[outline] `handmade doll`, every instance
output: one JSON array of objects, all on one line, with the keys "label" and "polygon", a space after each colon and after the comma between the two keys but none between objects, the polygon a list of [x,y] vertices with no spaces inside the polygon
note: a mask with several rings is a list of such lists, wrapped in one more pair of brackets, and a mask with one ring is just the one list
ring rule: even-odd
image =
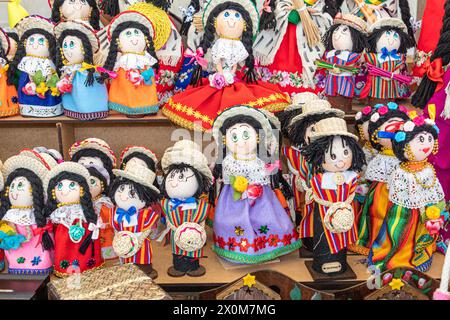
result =
[{"label": "handmade doll", "polygon": [[78,141],[71,146],[68,152],[70,160],[79,163],[83,165],[94,165],[105,168],[108,172],[111,178],[113,175],[112,169],[116,167],[116,159],[115,155],[113,151],[110,147],[104,140],[96,138],[88,138],[81,141]]},{"label": "handmade doll", "polygon": [[117,257],[113,249],[112,245],[114,234],[114,230],[111,225],[109,213],[111,208],[114,206],[108,196],[110,180],[110,176],[106,169],[100,166],[94,165],[85,165],[89,172],[90,176],[88,183],[96,215],[101,218],[101,228],[99,237],[100,239],[102,256],[104,260],[112,259]]},{"label": "handmade doll", "polygon": [[46,192],[47,200],[46,213],[50,218],[51,222],[56,226],[55,231],[55,248],[54,271],[57,276],[62,276],[74,273],[81,273],[87,270],[97,268],[103,265],[103,259],[101,253],[101,246],[99,236],[101,225],[101,221],[97,215],[94,208],[88,182],[90,178],[89,171],[83,165],[73,162],[64,162],[59,164],[55,167],[47,174],[44,185]]},{"label": "handmade doll", "polygon": [[[173,264],[167,271],[170,276],[175,277],[187,275],[193,277],[198,277],[204,275],[206,271],[204,266],[200,265],[200,260],[203,256],[203,250],[206,240],[205,222],[210,208],[207,196],[212,184],[212,174],[206,158],[202,153],[199,146],[190,140],[182,140],[166,150],[161,161],[164,177],[161,190],[164,197],[161,203],[170,233],[172,248]],[[206,195],[206,199],[201,197]]]},{"label": "handmade doll", "polygon": [[160,192],[153,184],[156,176],[154,172],[143,166],[131,162],[124,170],[114,170],[115,178],[110,187],[110,198],[114,205],[114,208],[110,210],[110,220],[115,232],[113,243],[113,248],[115,252],[120,258],[121,263],[133,263],[142,267],[154,280],[159,274],[152,268],[153,256],[152,246],[149,237],[151,230],[155,227],[159,216],[151,207],[152,204],[160,200]]},{"label": "handmade doll", "polygon": [[366,40],[366,23],[360,18],[354,15],[337,13],[333,24],[324,36],[324,43],[326,50],[324,54],[323,60],[316,61],[320,68],[324,68],[326,72],[325,88],[324,92],[333,107],[339,108],[346,112],[352,111],[352,102],[355,92],[355,75],[359,73],[359,63],[362,53],[367,45]]},{"label": "handmade doll", "polygon": [[98,30],[100,29],[100,14],[98,6],[96,0],[49,0],[49,4],[52,10],[51,19],[56,23],[63,21],[79,20],[84,21],[90,25],[93,29]]},{"label": "handmade doll", "polygon": [[91,27],[84,23],[79,21],[66,21],[56,25],[54,30],[60,49],[60,60],[63,66],[60,66],[61,76],[57,86],[62,94],[62,102],[64,109],[64,114],[69,117],[84,120],[92,120],[108,117],[108,92],[105,84],[100,81],[99,67],[94,65],[94,55],[99,49],[99,40],[95,32]]},{"label": "handmade doll", "polygon": [[247,106],[235,106],[222,112],[215,121],[212,132],[215,140],[219,147],[219,156],[214,169],[215,180],[222,178],[223,184],[218,197],[216,206],[213,226],[214,230],[214,243],[213,250],[221,257],[234,263],[255,264],[269,261],[298,249],[301,245],[294,225],[272,189],[271,184],[271,176],[272,170],[266,165],[268,152],[278,143],[273,136],[273,132],[269,122],[262,112]]},{"label": "handmade doll", "polygon": [[111,43],[105,65],[106,69],[113,70],[117,73],[117,77],[112,79],[109,91],[109,108],[117,111],[131,117],[141,117],[147,114],[156,114],[159,108],[159,104],[156,90],[155,73],[159,67],[154,48],[153,40],[154,32],[153,25],[144,15],[137,12],[125,11],[114,18],[108,28],[108,37]]},{"label": "handmade doll", "polygon": [[319,40],[330,27],[337,12],[334,0],[265,0],[260,26],[261,31],[255,41],[255,57],[263,67],[261,71],[263,80],[277,84],[282,91],[291,94],[306,91],[316,91],[316,81],[314,77],[316,70],[315,60],[320,59],[326,50]]},{"label": "handmade doll", "polygon": [[13,86],[16,70],[20,71],[18,86],[18,99],[21,116],[40,117],[54,117],[63,114],[60,93],[56,85],[59,80],[55,65],[57,50],[56,40],[53,34],[53,23],[45,18],[36,15],[32,15],[22,19],[16,26],[20,36],[20,40],[17,52],[8,70],[8,83]]},{"label": "handmade doll", "polygon": [[[325,100],[313,100],[304,104],[302,108],[302,113],[292,119],[288,128],[291,147],[284,147],[282,151],[287,160],[288,166],[293,176],[292,183],[294,190],[294,207],[297,213],[297,225],[299,225],[299,235],[303,241],[305,249],[312,249],[311,239],[313,235],[313,206],[312,191],[309,183],[313,174],[313,165],[306,161],[301,152],[310,142],[311,135],[314,133],[314,126],[319,121],[331,117],[344,117],[344,112],[338,109],[332,108],[330,103]],[[303,201],[301,193],[305,193]]]},{"label": "handmade doll", "polygon": [[332,276],[345,273],[348,268],[346,257],[348,246],[356,241],[357,233],[355,221],[354,200],[359,172],[365,163],[364,153],[357,142],[358,138],[354,135],[348,132],[345,120],[338,118],[328,118],[318,122],[314,125],[315,129],[311,136],[311,142],[301,151],[307,161],[314,165],[314,174],[310,181],[314,201],[313,226],[314,233],[313,238],[313,259],[312,268],[315,272]]},{"label": "handmade doll", "polygon": [[407,113],[407,109],[392,102],[390,102],[385,105],[380,104],[375,106],[368,125],[368,134],[372,146],[377,152],[367,166],[364,177],[370,185],[367,191],[364,202],[359,215],[358,230],[358,240],[355,246],[352,246],[352,250],[364,255],[368,255],[369,250],[378,234],[387,211],[388,199],[388,193],[387,184],[392,173],[397,169],[399,162],[392,149],[392,141],[387,138],[382,138],[377,134],[381,131],[395,132],[400,129],[404,122],[409,119]]},{"label": "handmade doll", "polygon": [[430,268],[437,238],[441,227],[446,219],[444,193],[436,174],[433,165],[428,162],[428,158],[432,153],[436,154],[438,150],[438,135],[439,131],[435,124],[433,119],[426,119],[410,111],[411,120],[405,122],[401,130],[395,133],[387,132],[380,132],[380,135],[392,138],[394,153],[401,162],[398,168],[394,171],[388,184],[389,194],[389,201],[388,210],[381,229],[372,246],[369,256],[369,265],[375,265],[381,272],[398,267],[409,267],[424,272]]},{"label": "handmade doll", "polygon": [[[205,55],[210,54],[210,74],[204,85],[201,76],[201,69],[207,69],[207,59],[196,59],[199,64],[194,71],[190,87],[186,91],[178,93],[164,105],[163,112],[171,121],[186,128],[205,131],[211,129],[214,119],[224,110],[235,105],[243,104],[256,108],[263,108],[273,112],[282,111],[289,103],[288,97],[280,92],[275,85],[256,80],[255,61],[253,54],[253,37],[257,34],[259,17],[255,4],[250,0],[214,0],[206,4],[202,19],[204,34],[201,47]],[[245,70],[240,70],[243,72],[242,81],[238,81],[238,71],[245,61]]]},{"label": "handmade doll", "polygon": [[19,112],[19,107],[17,103],[17,91],[14,85],[11,81],[8,81],[8,76],[7,71],[9,67],[8,58],[9,51],[12,50],[12,44],[10,39],[4,31],[0,27],[0,118],[5,117],[17,115]]},{"label": "handmade doll", "polygon": [[405,24],[402,20],[393,18],[383,18],[378,20],[369,27],[368,45],[368,49],[364,56],[367,66],[367,81],[363,89],[360,94],[361,98],[369,97],[372,103],[385,103],[386,100],[393,100],[405,97],[407,89],[405,89],[411,83],[412,78],[406,75],[407,70],[406,61],[406,57],[407,49],[414,46],[414,40],[407,32],[407,28]]},{"label": "handmade doll", "polygon": [[7,223],[9,230],[1,229],[2,239],[0,247],[5,250],[6,259],[8,263],[8,272],[14,274],[39,274],[43,275],[51,273],[53,269],[53,230],[52,225],[48,223],[44,211],[45,204],[43,182],[51,167],[57,164],[50,156],[26,149],[19,154],[6,160],[3,169],[6,180],[5,191],[2,195],[0,213],[1,220]]}]

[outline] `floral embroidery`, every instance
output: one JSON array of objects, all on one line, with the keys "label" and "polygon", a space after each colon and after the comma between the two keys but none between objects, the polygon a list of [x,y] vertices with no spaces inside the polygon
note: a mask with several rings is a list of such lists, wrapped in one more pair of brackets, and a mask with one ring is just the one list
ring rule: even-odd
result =
[{"label": "floral embroidery", "polygon": [[262,226],[258,229],[259,232],[263,234],[267,234],[267,233],[269,230],[268,226],[266,225]]},{"label": "floral embroidery", "polygon": [[62,260],[60,263],[60,268],[63,269],[67,269],[69,266],[69,262],[66,260]]},{"label": "floral embroidery", "polygon": [[260,236],[262,237],[257,237],[255,240],[255,249],[262,249],[266,248],[267,237],[265,236]]},{"label": "floral embroidery", "polygon": [[247,238],[242,238],[239,244],[240,248],[240,251],[243,252],[248,252],[248,250],[251,246],[251,244],[249,244],[249,242]]},{"label": "floral embroidery", "polygon": [[14,96],[11,98],[11,102],[14,104],[18,104],[18,97],[16,96]]},{"label": "floral embroidery", "polygon": [[274,247],[276,247],[277,246],[279,241],[280,241],[278,235],[274,234],[273,234],[269,236],[268,243],[269,241],[269,246]]},{"label": "floral embroidery", "polygon": [[42,261],[40,256],[35,256],[37,257],[34,257],[32,261],[30,262],[32,262],[32,266],[38,266],[41,261]]},{"label": "floral embroidery", "polygon": [[282,240],[283,244],[283,245],[287,245],[291,244],[292,240],[292,238],[293,238],[291,234],[286,234],[283,238]]},{"label": "floral embroidery", "polygon": [[157,84],[161,86],[174,86],[175,74],[173,71],[167,70],[160,70],[160,71],[157,76]]},{"label": "floral embroidery", "polygon": [[79,264],[79,261],[76,259],[72,261],[72,266],[77,266],[78,268]]},{"label": "floral embroidery", "polygon": [[230,237],[227,243],[228,246],[230,251],[234,251],[236,247],[240,246],[239,245],[239,243],[237,243],[234,237]]},{"label": "floral embroidery", "polygon": [[263,67],[259,67],[259,72],[261,76],[261,80],[267,82],[280,85],[281,87],[285,87],[290,86],[295,88],[299,88],[304,87],[304,82],[301,75],[298,74],[298,72],[292,73],[284,71],[280,71],[276,70],[272,72],[267,68]]},{"label": "floral embroidery", "polygon": [[242,236],[244,233],[244,229],[239,226],[236,226],[235,229],[235,234],[238,236]]},{"label": "floral embroidery", "polygon": [[90,268],[94,267],[96,262],[94,258],[92,258],[88,260],[87,263],[87,267]]},{"label": "floral embroidery", "polygon": [[218,245],[220,248],[224,248],[226,244],[223,238],[224,237],[219,237],[217,240]]},{"label": "floral embroidery", "polygon": [[20,257],[17,259],[17,263],[22,264],[24,263],[26,259],[24,257]]}]

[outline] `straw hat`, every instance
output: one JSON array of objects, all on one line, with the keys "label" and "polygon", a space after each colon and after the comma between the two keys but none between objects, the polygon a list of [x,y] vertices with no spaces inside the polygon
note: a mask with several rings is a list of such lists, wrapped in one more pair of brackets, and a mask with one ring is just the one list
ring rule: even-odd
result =
[{"label": "straw hat", "polygon": [[293,96],[291,103],[284,111],[291,111],[299,109],[301,109],[304,104],[315,100],[320,100],[319,96],[311,92],[303,92],[297,94]]},{"label": "straw hat", "polygon": [[114,152],[104,140],[97,138],[88,138],[81,141],[78,141],[71,146],[69,150],[69,156],[71,159],[76,152],[86,149],[94,149],[103,152],[112,162],[114,168],[116,165],[116,158]]},{"label": "straw hat", "polygon": [[3,166],[2,171],[4,177],[8,177],[11,173],[18,169],[26,169],[31,171],[35,173],[41,181],[44,181],[46,177],[50,170],[50,168],[43,158],[42,159],[31,157],[25,154],[21,154],[10,157],[6,160]]},{"label": "straw hat", "polygon": [[35,159],[42,162],[46,167],[49,171],[50,170],[57,165],[57,161],[50,155],[46,153],[43,153],[30,149],[27,148],[22,150],[19,154],[22,155]]},{"label": "straw hat", "polygon": [[374,30],[379,29],[386,26],[400,28],[402,31],[407,32],[407,27],[404,22],[400,19],[396,18],[381,18],[371,25],[369,27],[367,32],[372,33]]},{"label": "straw hat", "polygon": [[131,164],[127,164],[124,170],[114,169],[113,172],[116,177],[122,177],[135,182],[151,189],[158,193],[159,191],[153,184],[156,178],[156,174],[148,168],[134,163],[129,163]]},{"label": "straw hat", "polygon": [[128,10],[119,14],[115,17],[113,19],[110,23],[108,27],[108,38],[110,41],[113,33],[116,28],[122,23],[130,21],[136,22],[146,27],[149,31],[151,37],[154,38],[154,28],[152,22],[143,14],[139,12],[135,11]]},{"label": "straw hat", "polygon": [[311,141],[313,141],[326,136],[333,136],[338,135],[347,136],[352,138],[358,142],[358,137],[352,133],[348,132],[346,123],[344,119],[335,117],[330,118],[324,119],[320,121],[315,124],[315,131],[311,137]]},{"label": "straw hat", "polygon": [[31,29],[35,28],[44,30],[50,33],[51,34],[53,34],[54,23],[50,20],[41,16],[37,15],[30,15],[20,20],[15,27],[18,33],[20,38],[22,37],[25,32]]},{"label": "straw hat", "polygon": [[207,177],[212,181],[213,178],[212,173],[208,165],[207,157],[202,153],[199,145],[194,142],[190,140],[184,139],[186,140],[181,140],[175,143],[174,146],[168,148],[165,152],[161,160],[161,165],[165,175],[170,165],[183,163],[191,166],[200,172]]},{"label": "straw hat", "polygon": [[72,173],[78,175],[82,177],[87,181],[85,182],[89,181],[90,175],[88,170],[82,165],[78,163],[74,162],[63,162],[52,168],[48,173],[45,178],[44,183],[44,190],[48,190],[50,180],[54,178],[63,172],[67,172]]},{"label": "straw hat", "polygon": [[63,21],[57,24],[54,28],[54,33],[56,38],[60,38],[64,30],[76,30],[81,32],[87,36],[92,48],[93,54],[97,53],[100,47],[100,41],[94,29],[89,25],[83,21],[79,20],[73,20],[69,21]]},{"label": "straw hat", "polygon": [[307,117],[320,114],[329,113],[333,114],[337,117],[343,118],[346,113],[341,110],[332,107],[330,103],[326,100],[313,100],[304,104],[302,108],[302,114],[298,115],[291,120],[290,125],[294,124],[294,123],[302,120]]},{"label": "straw hat", "polygon": [[155,163],[155,165],[158,161],[158,160],[154,152],[151,150],[145,147],[141,146],[127,146],[122,152],[120,158],[120,163],[122,163],[124,158],[128,156],[133,153],[140,153],[152,159]]},{"label": "straw hat", "polygon": [[244,7],[244,8],[249,14],[252,21],[253,29],[253,35],[257,35],[259,28],[259,15],[258,10],[255,4],[250,0],[210,0],[206,5],[203,14],[202,20],[203,28],[206,29],[206,24],[210,15],[214,8],[221,4],[226,2],[230,2],[235,3]]},{"label": "straw hat", "polygon": [[5,31],[1,28],[0,29],[0,42],[4,53],[7,55],[9,51],[10,47],[10,41],[8,36]]},{"label": "straw hat", "polygon": [[266,138],[265,144],[267,148],[273,147],[274,139],[272,128],[269,121],[265,115],[259,110],[248,106],[239,105],[227,109],[222,112],[215,120],[213,124],[212,134],[217,144],[221,144],[221,134],[220,129],[226,120],[233,117],[242,115],[249,116],[253,118],[260,123],[265,134]]},{"label": "straw hat", "polygon": [[345,14],[339,13],[335,16],[334,20],[334,24],[343,24],[351,27],[363,33],[367,33],[367,24],[364,20],[359,17],[352,14]]}]

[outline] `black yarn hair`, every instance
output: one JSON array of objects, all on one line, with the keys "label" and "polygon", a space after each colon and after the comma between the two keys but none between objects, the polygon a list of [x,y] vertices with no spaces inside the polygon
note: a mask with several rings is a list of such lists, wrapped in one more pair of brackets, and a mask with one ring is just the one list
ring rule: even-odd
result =
[{"label": "black yarn hair", "polygon": [[[323,173],[324,171],[322,166],[325,161],[325,155],[327,151],[333,152],[333,140],[335,136],[325,136],[314,141],[310,144],[306,146],[302,149],[302,154],[304,155],[307,162],[313,165],[315,172],[319,173]],[[357,172],[361,172],[363,167],[366,163],[365,155],[361,147],[356,140],[348,136],[343,135],[339,135],[345,145],[349,147],[352,152],[352,164],[350,170]]]},{"label": "black yarn hair", "polygon": [[18,33],[14,32],[6,32],[6,33],[8,37],[13,39],[14,41],[18,43],[20,39],[19,40],[19,36]]},{"label": "black yarn hair", "polygon": [[[192,21],[188,21],[188,17],[184,17],[180,28],[180,34],[186,36],[192,23]],[[188,4],[188,8],[191,7],[195,10],[194,14],[198,12],[200,9],[200,0],[191,0],[189,6]]]},{"label": "black yarn hair", "polygon": [[102,0],[101,5],[100,3],[100,8],[102,11],[104,13],[112,17],[113,17],[119,14],[120,12],[119,4],[119,0]]},{"label": "black yarn hair", "polygon": [[363,125],[365,122],[370,121],[370,119],[372,115],[376,110],[377,109],[372,107],[372,109],[370,113],[366,114],[362,113],[361,118],[359,119],[355,119],[355,129],[358,134],[359,132],[359,127]]},{"label": "black yarn hair", "polygon": [[[80,39],[82,43],[84,51],[84,58],[83,62],[90,64],[94,64],[94,58],[93,49],[91,44],[87,36],[82,31],[66,29],[62,33],[60,37],[57,41],[60,48],[62,48],[64,39],[68,36],[76,37]],[[87,69],[88,74],[85,82],[85,86],[93,86],[94,80],[95,68]],[[58,57],[57,60],[59,64],[57,69],[61,69],[63,66],[63,62],[64,58],[59,50],[57,52]]]},{"label": "black yarn hair", "polygon": [[276,115],[281,124],[281,133],[283,137],[289,138],[289,126],[292,119],[296,116],[301,114],[302,112],[302,108],[296,108],[298,109],[290,110],[286,111],[286,110],[279,112]]},{"label": "black yarn hair", "polygon": [[[100,28],[100,12],[96,0],[86,0],[89,5],[92,9],[90,18],[89,19],[89,23],[95,30],[99,30]],[[53,4],[51,15],[51,20],[58,24],[61,20],[60,9],[63,4],[66,0],[55,0]]]},{"label": "black yarn hair", "polygon": [[[158,61],[158,59],[155,52],[153,40],[148,29],[143,25],[137,22],[133,21],[127,21],[118,25],[111,36],[111,40],[109,52],[105,63],[104,68],[108,70],[113,70],[117,57],[119,50],[118,45],[116,39],[118,39],[121,32],[129,28],[135,28],[140,30],[148,40],[149,46],[145,49],[150,55]],[[159,64],[157,63],[152,66],[156,74],[159,69]],[[105,81],[108,77],[105,73],[101,77],[102,81]]]},{"label": "black yarn hair", "polygon": [[[443,20],[443,25],[441,30],[440,35],[436,48],[430,58],[430,63],[441,57],[443,66],[447,66],[450,62],[450,1],[446,1],[445,6],[445,12]],[[412,104],[417,107],[424,109],[431,98],[435,92],[437,87],[437,82],[432,81],[426,73],[422,79],[420,84],[414,95],[412,97]]]},{"label": "black yarn hair", "polygon": [[[5,186],[10,186],[14,179],[18,177],[22,177],[26,178],[29,182],[32,188],[32,192],[34,215],[38,228],[44,228],[47,224],[47,219],[44,212],[45,206],[43,184],[41,180],[33,171],[24,168],[20,168],[15,170],[10,174],[8,176],[6,180]],[[3,192],[0,199],[1,206],[0,207],[0,219],[2,219],[11,207],[9,196],[4,192]],[[42,235],[42,242],[44,250],[49,250],[53,249],[53,242],[47,230]]]},{"label": "black yarn hair", "polygon": [[87,170],[89,171],[90,175],[99,179],[103,184],[104,188],[101,193],[101,194],[106,195],[108,195],[109,191],[109,187],[108,183],[106,179],[96,168],[92,167],[88,167]]},{"label": "black yarn hair", "polygon": [[316,114],[309,116],[307,116],[291,125],[287,128],[288,132],[288,137],[292,144],[297,147],[301,148],[307,145],[309,143],[305,139],[306,131],[308,127],[324,119],[336,116],[334,112],[327,112],[320,114]]},{"label": "black yarn hair", "polygon": [[[248,83],[256,83],[256,74],[254,66],[255,62],[253,51],[253,30],[258,27],[253,25],[249,13],[245,10],[243,6],[235,2],[227,1],[216,6],[209,15],[204,32],[203,38],[201,44],[202,48],[206,56],[207,51],[212,47],[216,36],[216,32],[214,22],[218,15],[225,10],[235,10],[241,14],[246,24],[246,29],[243,33],[241,40],[245,48],[249,55],[246,60],[245,63],[246,70],[242,79]],[[200,65],[197,65],[193,72],[190,84],[194,86],[194,87],[202,84],[202,69]]]},{"label": "black yarn hair", "polygon": [[146,166],[151,170],[154,172],[156,172],[156,164],[154,160],[148,156],[140,152],[134,152],[124,157],[120,166],[123,170],[124,169],[127,163],[133,158],[137,158],[145,162]]},{"label": "black yarn hair", "polygon": [[270,0],[269,7],[270,5],[271,12],[268,12],[264,10],[263,11],[260,17],[260,22],[259,26],[260,30],[268,30],[272,29],[275,30],[277,25],[277,22],[275,17],[275,13],[276,5],[278,0]]},{"label": "black yarn hair", "polygon": [[[361,32],[354,28],[350,26],[346,25],[349,29],[353,45],[352,52],[357,53],[362,53],[367,46],[368,45],[366,36]],[[327,51],[334,50],[333,44],[332,37],[335,30],[339,28],[342,24],[333,24],[328,31],[324,35],[322,40],[324,44]]]},{"label": "black yarn hair", "polygon": [[33,28],[28,30],[23,34],[18,43],[18,46],[16,54],[14,58],[11,62],[9,68],[7,72],[8,76],[8,85],[14,85],[15,73],[21,60],[26,56],[26,49],[24,43],[29,37],[35,34],[41,34],[47,39],[49,46],[49,59],[57,63],[57,52],[58,50],[56,40],[54,35],[42,29],[37,28]]},{"label": "black yarn hair", "polygon": [[435,140],[435,142],[438,138],[438,133],[435,128],[431,125],[427,124],[426,124],[419,126],[415,126],[413,130],[409,132],[405,132],[406,136],[404,141],[398,142],[394,139],[392,141],[393,150],[395,155],[401,162],[405,162],[410,161],[404,156],[406,145],[413,140],[416,136],[422,132],[426,132],[431,134]]},{"label": "black yarn hair", "polygon": [[376,29],[371,33],[369,35],[367,39],[368,45],[368,52],[376,52],[376,46],[383,33],[387,31],[394,31],[398,33],[400,37],[400,46],[397,53],[403,54],[407,53],[408,48],[414,47],[415,44],[413,38],[409,34],[404,32],[401,28],[390,26],[386,26]]},{"label": "black yarn hair", "polygon": [[190,165],[183,163],[175,163],[177,164],[172,164],[168,167],[167,172],[163,179],[161,186],[161,193],[164,197],[168,198],[169,197],[166,190],[165,185],[166,180],[168,176],[172,173],[181,173],[186,171],[189,169],[193,170],[194,175],[197,180],[199,186],[196,192],[192,197],[197,198],[204,194],[208,195],[211,188],[212,181],[205,175]]},{"label": "black yarn hair", "polygon": [[[52,192],[56,187],[58,183],[64,180],[68,180],[76,182],[83,188],[83,194],[80,198],[80,204],[82,208],[85,220],[89,225],[90,223],[97,224],[97,216],[93,204],[91,194],[89,188],[88,183],[84,177],[78,174],[71,172],[63,171],[51,179],[50,180],[46,191],[47,195],[47,201],[46,212],[45,216],[48,218],[53,211],[57,209],[57,200],[53,198]],[[90,244],[94,245],[92,238],[92,232],[91,230],[81,245],[78,251],[84,255]]]},{"label": "black yarn hair", "polygon": [[407,31],[413,42],[413,46],[417,45],[416,44],[414,32],[411,20],[411,12],[408,0],[398,0],[401,18],[407,27]]},{"label": "black yarn hair", "polygon": [[390,119],[393,118],[399,118],[405,121],[409,120],[409,116],[405,113],[401,111],[398,109],[393,110],[389,109],[387,113],[383,115],[380,115],[379,119],[378,120],[374,122],[370,121],[369,123],[368,130],[369,137],[371,146],[375,149],[379,151],[383,150],[382,149],[382,145],[373,141],[372,136],[378,128],[379,128],[386,122]]},{"label": "black yarn hair", "polygon": [[7,57],[7,53],[3,50],[2,42],[0,38],[0,58],[5,59],[7,61],[8,61]]},{"label": "black yarn hair", "polygon": [[95,157],[100,159],[103,164],[103,167],[107,170],[111,177],[112,177],[113,163],[111,159],[104,153],[96,149],[88,148],[84,149],[82,149],[77,152],[72,156],[71,161],[76,162],[77,162],[83,157]]},{"label": "black yarn hair", "polygon": [[113,181],[110,186],[109,192],[109,196],[113,204],[117,206],[115,199],[115,194],[121,185],[130,185],[131,187],[136,193],[140,200],[144,201],[146,207],[150,207],[154,203],[158,202],[161,198],[161,195],[157,192],[148,187],[142,185],[129,179],[122,177],[116,177]]}]

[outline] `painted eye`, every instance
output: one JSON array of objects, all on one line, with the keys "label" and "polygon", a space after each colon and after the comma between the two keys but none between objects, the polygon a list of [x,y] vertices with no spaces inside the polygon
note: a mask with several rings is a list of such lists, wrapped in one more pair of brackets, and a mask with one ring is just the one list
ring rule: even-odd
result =
[{"label": "painted eye", "polygon": [[393,35],[394,39],[399,39],[399,34],[395,32]]},{"label": "painted eye", "polygon": [[228,18],[230,15],[230,14],[227,10],[224,14],[224,17]]},{"label": "painted eye", "polygon": [[90,179],[90,184],[93,186],[97,185],[96,184],[96,180],[94,179]]},{"label": "painted eye", "polygon": [[342,32],[344,33],[348,32],[349,28],[348,30],[348,27],[344,27]]},{"label": "painted eye", "polygon": [[184,177],[184,173],[180,173],[178,177],[179,182],[180,181],[183,181],[185,176]]},{"label": "painted eye", "polygon": [[241,16],[240,13],[236,12],[235,14],[235,18],[240,19]]},{"label": "painted eye", "polygon": [[76,3],[75,2],[75,0],[70,0],[69,2],[72,4]]},{"label": "painted eye", "polygon": [[74,190],[76,186],[76,183],[72,181],[69,185],[69,189],[72,190]]},{"label": "painted eye", "polygon": [[426,139],[422,136],[421,137],[420,135],[419,140],[422,144],[425,140]]},{"label": "painted eye", "polygon": [[250,136],[249,132],[246,130],[244,131],[243,132],[242,136],[244,140],[248,140]]},{"label": "painted eye", "polygon": [[132,189],[132,190],[129,191],[129,194],[131,198],[135,198],[136,196],[136,191]]},{"label": "painted eye", "polygon": [[236,133],[233,133],[231,139],[232,137],[232,141],[234,142],[237,142],[238,141],[238,137]]},{"label": "painted eye", "polygon": [[87,3],[87,1],[86,0],[82,0],[80,1],[82,5],[86,5]]},{"label": "painted eye", "polygon": [[17,186],[18,191],[19,190],[23,190],[24,186],[24,183],[23,182],[19,182]]},{"label": "painted eye", "polygon": [[15,189],[15,185],[13,182],[10,187],[11,189]]},{"label": "painted eye", "polygon": [[432,136],[429,136],[428,139],[428,140],[431,144],[432,140]]},{"label": "painted eye", "polygon": [[126,36],[132,36],[132,32],[133,31],[129,30],[126,32]]},{"label": "painted eye", "polygon": [[348,156],[349,155],[349,151],[348,150],[344,150],[343,154],[345,155],[343,156]]},{"label": "painted eye", "polygon": [[170,178],[173,179],[175,178],[175,172],[173,172],[170,174]]},{"label": "painted eye", "polygon": [[35,39],[33,38],[35,37],[30,37],[29,40],[30,44],[34,44]]},{"label": "painted eye", "polygon": [[335,154],[331,154],[330,156],[331,160],[334,160],[332,161],[336,160],[336,155]]},{"label": "painted eye", "polygon": [[57,190],[60,191],[63,189],[63,183],[61,182],[60,181],[57,185]]},{"label": "painted eye", "polygon": [[125,188],[124,184],[123,186],[122,184],[119,188],[119,192],[123,192]]},{"label": "painted eye", "polygon": [[76,44],[72,41],[70,41],[69,46],[72,50],[73,49],[75,45]]},{"label": "painted eye", "polygon": [[135,29],[134,32],[135,35],[139,35],[139,30]]},{"label": "painted eye", "polygon": [[387,31],[386,34],[388,36],[392,35],[391,34],[391,31]]},{"label": "painted eye", "polygon": [[63,46],[64,49],[67,49],[68,47],[67,43],[64,43]]},{"label": "painted eye", "polygon": [[41,45],[44,45],[45,41],[45,39],[43,38],[39,38],[38,42],[40,46]]}]

